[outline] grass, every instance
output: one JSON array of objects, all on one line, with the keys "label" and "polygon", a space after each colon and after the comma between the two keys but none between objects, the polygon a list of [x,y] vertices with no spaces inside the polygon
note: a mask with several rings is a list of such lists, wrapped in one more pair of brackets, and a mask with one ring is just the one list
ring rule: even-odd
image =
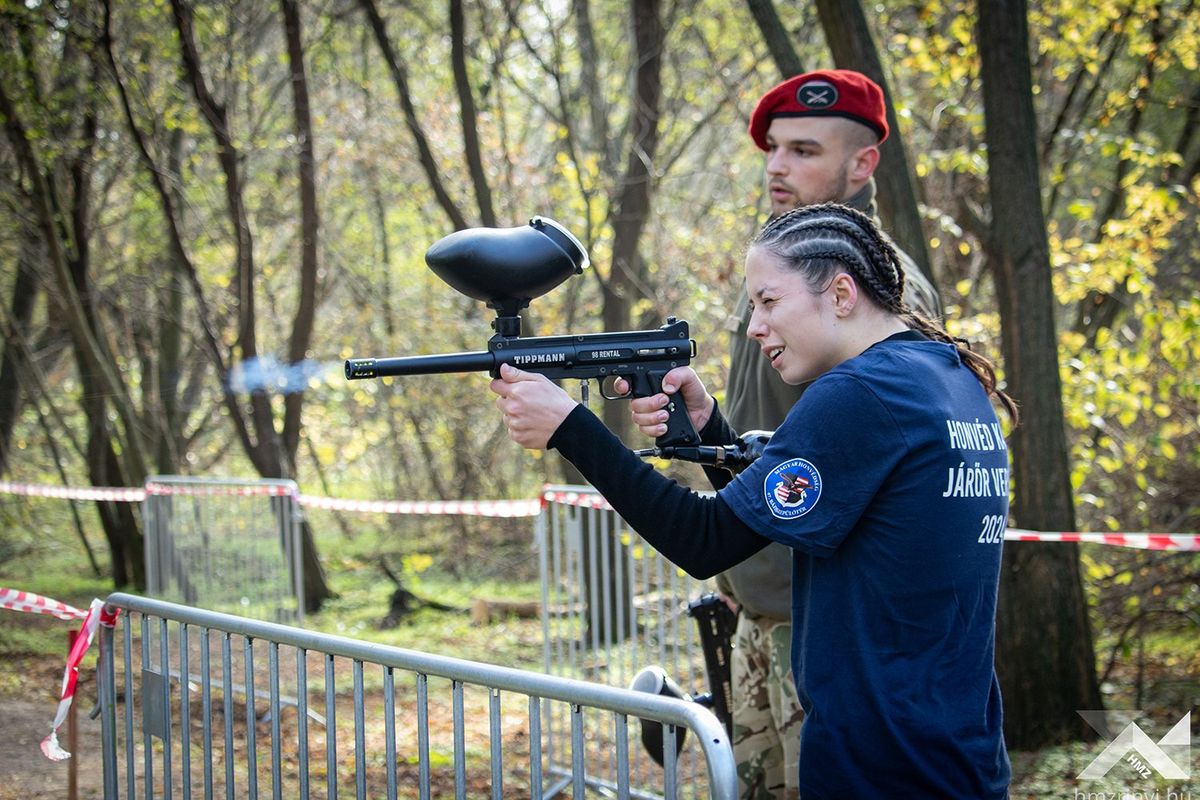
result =
[{"label": "grass", "polygon": [[[339,583],[340,596],[326,604],[320,613],[306,618],[306,627],[322,632],[367,640],[381,644],[442,654],[500,665],[540,670],[542,665],[542,633],[540,620],[512,618],[486,625],[472,623],[469,608],[474,599],[502,597],[535,599],[540,588],[536,581],[506,586],[494,581],[466,584],[442,574],[423,575],[421,580],[410,583],[409,590],[421,598],[432,599],[456,610],[449,611],[419,606],[403,617],[395,627],[383,629],[380,624],[388,609],[389,598],[395,587],[387,581],[366,579],[360,574]],[[353,583],[361,584],[355,588],[348,588]]]},{"label": "grass", "polygon": [[[536,670],[542,669],[542,632],[540,620],[509,618],[486,625],[473,624],[468,610],[480,598],[539,599],[540,590],[529,520],[483,521],[466,537],[451,519],[402,520],[362,517],[338,520],[327,514],[312,514],[311,518],[330,586],[339,594],[305,622],[313,630],[389,645],[490,663]],[[0,498],[0,586],[36,592],[81,608],[113,591],[109,578],[92,575],[64,502]],[[1186,712],[1195,710],[1200,694],[1200,643],[1196,625],[1179,616],[1168,624],[1160,623],[1123,647],[1103,689],[1108,708],[1144,708],[1148,714],[1138,724],[1156,741]],[[1117,797],[1200,800],[1200,746],[1192,749],[1192,779],[1184,781],[1142,778],[1128,764],[1117,764],[1103,781],[1083,782],[1075,778],[1107,744],[1102,741],[1049,747],[1036,752],[1013,752],[1012,798],[1084,798]],[[69,623],[46,616],[0,612],[0,698],[34,694],[52,699],[61,673]],[[418,601],[393,627],[382,627],[396,583],[383,571],[385,566]],[[1099,633],[1095,644],[1102,669],[1116,641],[1111,634]],[[88,534],[102,566],[108,555],[94,521]],[[368,692],[379,678],[368,674]],[[1117,619],[1101,629],[1120,629]]]},{"label": "grass", "polygon": [[[39,594],[85,611],[94,598],[103,598],[112,591],[111,578],[92,574],[77,539],[56,535],[36,535],[18,544],[7,538],[9,532],[0,527],[0,540],[8,540],[8,545],[0,545],[0,586]],[[22,656],[62,658],[65,653],[66,632],[78,625],[51,616],[0,610],[0,659]],[[4,514],[0,512],[0,525],[4,525]]]},{"label": "grass", "polygon": [[[339,596],[325,603],[320,613],[306,617],[306,626],[318,631],[390,645],[513,667],[540,669],[542,664],[540,621],[511,618],[488,625],[472,624],[469,609],[479,599],[537,600],[541,595],[536,562],[529,540],[529,520],[522,520],[524,531],[507,522],[497,525],[482,524],[469,543],[446,521],[432,520],[406,528],[388,520],[371,524],[370,518],[356,526],[353,537],[335,535],[337,527],[323,521],[316,529],[327,531],[320,544],[329,583]],[[384,564],[412,596],[411,608],[394,627],[381,627],[398,585],[384,572]]]}]

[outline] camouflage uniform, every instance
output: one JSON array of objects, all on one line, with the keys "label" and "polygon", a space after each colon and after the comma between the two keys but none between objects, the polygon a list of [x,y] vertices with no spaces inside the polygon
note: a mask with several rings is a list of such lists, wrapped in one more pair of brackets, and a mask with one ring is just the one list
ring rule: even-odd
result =
[{"label": "camouflage uniform", "polygon": [[798,799],[800,728],[803,718],[790,665],[791,624],[743,613],[740,617],[734,641],[734,651],[738,657],[732,660],[733,738],[741,797],[745,800]]},{"label": "camouflage uniform", "polygon": [[[716,577],[719,590],[737,603],[740,610],[731,662],[734,730],[732,742],[743,800],[798,796],[799,731],[803,716],[791,670],[792,550],[776,541],[747,560]],[[785,384],[761,353],[759,345],[746,337],[749,318],[748,301],[743,288],[727,326],[731,333],[731,360],[724,412],[734,431],[777,429],[804,389]],[[896,248],[906,275],[904,299],[909,306],[932,318],[940,317],[940,303],[936,290],[908,255]],[[875,218],[875,184],[873,178],[857,193],[843,203]]]}]

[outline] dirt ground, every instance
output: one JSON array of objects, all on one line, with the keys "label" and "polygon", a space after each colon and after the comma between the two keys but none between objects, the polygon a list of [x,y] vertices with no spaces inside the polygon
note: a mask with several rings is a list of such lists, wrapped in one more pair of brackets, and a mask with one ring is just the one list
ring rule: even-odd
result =
[{"label": "dirt ground", "polygon": [[[90,652],[84,662],[76,697],[77,742],[71,747],[66,726],[60,730],[60,744],[74,753],[66,762],[51,762],[41,753],[39,744],[49,731],[56,709],[64,662],[30,655],[11,656],[0,662],[0,800],[97,800],[103,797],[103,783],[100,721],[88,718],[96,703],[95,653]],[[433,797],[446,797],[455,795],[456,777],[448,755],[454,717],[439,684],[430,700],[429,731],[434,753],[430,778]],[[469,764],[466,776],[468,797],[490,796],[491,780],[488,757],[488,711],[470,706],[475,693],[469,692],[465,728]],[[505,751],[513,763],[504,780],[506,796],[527,796],[529,743],[520,702],[505,709]],[[344,705],[353,699],[349,695],[338,697],[340,735],[339,796],[354,796],[354,787],[345,783],[354,780],[353,731],[343,727],[354,722],[353,708]],[[314,748],[311,753],[313,797],[324,797],[324,732],[316,725],[310,731]],[[414,797],[418,783],[417,763],[404,756],[395,766],[402,797]],[[416,716],[406,705],[413,690],[406,684],[397,686],[397,706],[402,719],[411,721]],[[381,760],[368,761],[368,785],[377,789],[385,783]],[[382,731],[368,724],[366,753],[383,752]],[[266,767],[268,726],[259,724],[259,773]],[[283,718],[283,740],[295,741],[296,715],[290,714]],[[380,689],[367,691],[364,706],[375,711],[383,706]],[[413,750],[411,723],[400,733],[402,754]],[[295,778],[293,764],[285,765],[285,797],[290,795]],[[652,784],[662,776],[656,769],[653,776],[640,775]],[[270,777],[260,775],[263,797]],[[215,707],[215,725],[220,729],[220,705]],[[314,708],[325,711],[319,697],[313,696]],[[243,780],[244,764],[238,763],[238,782]],[[75,790],[70,790],[72,766],[75,773]],[[193,712],[193,726],[198,725],[199,709]],[[141,754],[134,765],[140,777]],[[236,744],[242,754],[244,736]],[[223,769],[218,765],[217,774],[220,782]],[[245,726],[244,714],[236,724]],[[183,796],[176,782],[176,796]],[[648,770],[644,757],[638,761]]]},{"label": "dirt ground", "polygon": [[[72,751],[72,758],[63,762],[52,762],[43,755],[39,745],[48,733],[57,709],[57,695],[60,688],[65,661],[39,660],[31,657],[9,658],[0,668],[11,677],[16,673],[26,688],[23,692],[16,681],[5,681],[0,689],[0,800],[89,800],[102,797],[102,765],[99,721],[87,718],[96,701],[96,686],[94,678],[94,656],[88,655],[76,693],[75,718],[78,725],[76,746],[72,749],[68,743],[68,725],[59,730],[60,746]],[[75,792],[71,792],[72,772],[75,780]]]}]

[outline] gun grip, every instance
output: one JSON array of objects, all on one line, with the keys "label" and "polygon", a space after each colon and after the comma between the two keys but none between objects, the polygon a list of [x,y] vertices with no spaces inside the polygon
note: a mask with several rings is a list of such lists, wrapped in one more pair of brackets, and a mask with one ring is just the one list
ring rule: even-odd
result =
[{"label": "gun grip", "polygon": [[[669,400],[666,408],[668,412],[667,431],[664,435],[656,438],[656,446],[660,448],[699,444],[700,438],[693,426],[684,401],[682,397],[678,393],[668,396]],[[648,376],[650,390],[648,396],[662,392],[662,382],[665,372],[651,372]]]}]

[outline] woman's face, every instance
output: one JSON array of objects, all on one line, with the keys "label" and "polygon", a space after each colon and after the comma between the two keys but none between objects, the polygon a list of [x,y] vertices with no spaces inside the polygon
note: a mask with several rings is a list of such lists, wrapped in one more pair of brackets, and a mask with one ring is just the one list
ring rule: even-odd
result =
[{"label": "woman's face", "polygon": [[810,288],[801,273],[786,268],[775,255],[762,248],[752,247],[747,256],[745,269],[748,293],[752,309],[747,335],[758,343],[764,355],[787,384],[796,385],[813,380],[843,360],[838,354],[836,337],[838,321],[828,289],[819,293]]}]

